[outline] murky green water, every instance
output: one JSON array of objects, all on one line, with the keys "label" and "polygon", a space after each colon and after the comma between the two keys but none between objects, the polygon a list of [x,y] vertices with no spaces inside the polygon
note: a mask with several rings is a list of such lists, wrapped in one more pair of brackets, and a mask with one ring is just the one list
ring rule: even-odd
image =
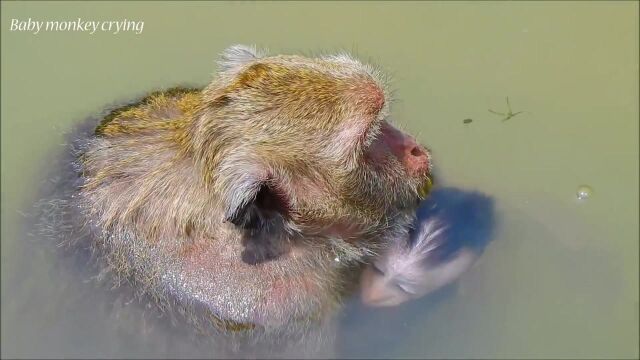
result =
[{"label": "murky green water", "polygon": [[[453,186],[480,190],[496,197],[500,221],[497,236],[473,270],[465,275],[454,290],[395,309],[373,312],[343,325],[343,356],[483,357],[638,357],[638,2],[361,3],[208,3],[204,2],[84,3],[2,3],[2,357],[124,356],[137,357],[206,355],[177,329],[139,334],[128,331],[135,305],[109,300],[98,290],[87,297],[80,267],[62,266],[52,252],[26,240],[20,214],[33,200],[48,154],[59,150],[63,131],[111,103],[123,101],[155,88],[179,84],[203,85],[209,81],[217,54],[230,43],[255,43],[277,52],[313,53],[346,49],[392,73],[397,100],[393,108],[396,120],[433,150],[442,181]],[[143,34],[51,32],[9,32],[11,19],[70,20],[78,18],[97,20],[143,20]],[[525,111],[507,121],[487,110],[506,112],[506,95],[514,112]],[[576,201],[578,186],[589,185],[594,191],[587,201]]]}]

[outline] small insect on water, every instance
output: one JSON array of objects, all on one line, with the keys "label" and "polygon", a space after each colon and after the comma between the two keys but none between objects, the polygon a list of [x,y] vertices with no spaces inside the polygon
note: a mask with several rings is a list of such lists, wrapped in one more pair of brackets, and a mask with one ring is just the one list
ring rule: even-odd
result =
[{"label": "small insect on water", "polygon": [[494,114],[503,116],[505,117],[501,120],[504,121],[508,120],[517,115],[524,112],[525,111],[519,111],[515,113],[513,113],[510,105],[509,99],[510,98],[506,97],[506,100],[508,111],[507,113],[503,113],[494,111],[490,109],[488,111]]}]

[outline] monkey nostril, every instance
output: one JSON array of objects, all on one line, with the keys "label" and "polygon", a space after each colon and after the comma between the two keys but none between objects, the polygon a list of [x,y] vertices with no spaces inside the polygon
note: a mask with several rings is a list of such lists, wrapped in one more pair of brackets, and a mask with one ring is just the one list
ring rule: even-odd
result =
[{"label": "monkey nostril", "polygon": [[412,173],[421,174],[428,170],[429,166],[429,159],[428,154],[426,149],[419,145],[417,143],[406,150],[410,150],[405,154],[405,163],[409,169]]},{"label": "monkey nostril", "polygon": [[418,157],[423,156],[425,155],[424,151],[421,150],[419,146],[414,146],[410,152],[412,156]]}]

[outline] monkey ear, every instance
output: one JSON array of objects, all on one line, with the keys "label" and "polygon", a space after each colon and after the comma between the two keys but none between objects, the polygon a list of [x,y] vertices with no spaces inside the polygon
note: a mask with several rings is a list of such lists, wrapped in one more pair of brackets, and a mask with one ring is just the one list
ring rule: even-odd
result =
[{"label": "monkey ear", "polygon": [[255,234],[261,232],[264,228],[274,225],[275,222],[282,221],[287,217],[288,209],[288,202],[283,194],[275,189],[275,187],[266,180],[249,183],[246,182],[237,184],[231,191],[225,214],[225,221],[231,222],[238,227],[247,230]]},{"label": "monkey ear", "polygon": [[229,193],[229,201],[225,214],[225,221],[231,222],[238,228],[245,231],[242,240],[244,248],[241,254],[241,260],[248,264],[254,265],[276,258],[287,251],[287,243],[282,236],[287,232],[288,204],[285,196],[276,190],[274,186],[268,181],[258,181],[251,183],[241,183]]},{"label": "monkey ear", "polygon": [[228,71],[233,70],[247,63],[264,57],[264,53],[256,49],[255,45],[250,46],[237,44],[229,47],[222,52],[220,59],[218,63],[221,71]]}]

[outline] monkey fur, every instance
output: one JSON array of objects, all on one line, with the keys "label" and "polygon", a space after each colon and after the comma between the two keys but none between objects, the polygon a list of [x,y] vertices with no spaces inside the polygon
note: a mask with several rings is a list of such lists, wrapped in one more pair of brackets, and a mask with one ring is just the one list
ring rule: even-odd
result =
[{"label": "monkey fur", "polygon": [[222,331],[288,331],[309,326],[331,316],[362,270],[362,263],[388,246],[388,240],[408,236],[423,185],[429,180],[431,164],[429,151],[389,123],[389,96],[384,75],[346,54],[313,58],[291,55],[268,56],[251,47],[236,45],[223,52],[216,77],[205,89],[177,88],[154,92],[137,102],[111,111],[86,138],[74,143],[76,181],[67,205],[109,270],[166,307],[177,306],[199,315],[190,317],[195,323],[204,319]]}]

